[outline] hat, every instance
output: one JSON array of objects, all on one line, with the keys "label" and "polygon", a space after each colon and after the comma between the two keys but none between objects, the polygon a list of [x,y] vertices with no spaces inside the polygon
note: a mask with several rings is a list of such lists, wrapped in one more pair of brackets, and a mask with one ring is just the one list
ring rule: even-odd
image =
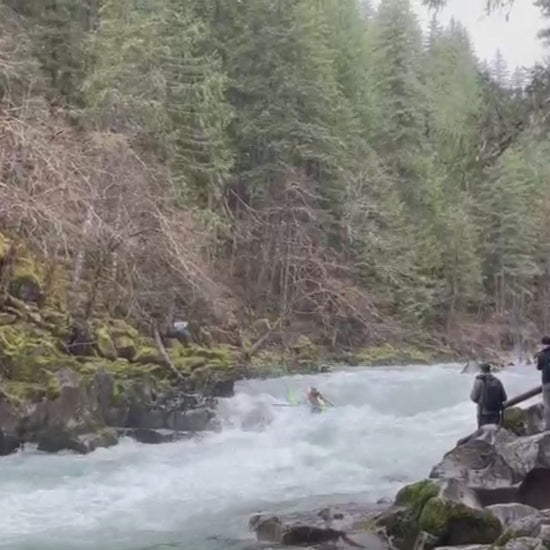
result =
[{"label": "hat", "polygon": [[550,344],[550,336],[544,336],[543,338],[542,336],[541,343],[542,345],[549,346]]},{"label": "hat", "polygon": [[491,370],[491,365],[488,363],[481,363],[479,369],[480,367],[481,372],[485,373],[489,373]]}]

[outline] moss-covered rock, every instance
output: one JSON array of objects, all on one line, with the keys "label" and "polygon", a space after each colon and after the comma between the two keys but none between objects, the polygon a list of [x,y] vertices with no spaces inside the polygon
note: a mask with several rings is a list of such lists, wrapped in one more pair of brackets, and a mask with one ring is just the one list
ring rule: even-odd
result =
[{"label": "moss-covered rock", "polygon": [[162,355],[156,347],[146,346],[139,348],[133,360],[137,363],[146,364],[152,363],[163,364],[164,362]]},{"label": "moss-covered rock", "polygon": [[43,283],[42,274],[37,264],[31,258],[18,256],[10,278],[8,291],[13,296],[25,302],[41,303],[43,299]]},{"label": "moss-covered rock", "polygon": [[113,341],[117,356],[132,362],[136,356],[138,351],[136,341],[130,336],[121,334],[114,337]]},{"label": "moss-covered rock", "polygon": [[108,329],[106,326],[100,326],[96,331],[96,347],[98,352],[101,356],[111,360],[115,360],[118,358],[117,349],[116,349]]},{"label": "moss-covered rock", "polygon": [[439,494],[440,489],[437,484],[430,480],[423,480],[404,487],[397,493],[395,500],[395,505],[409,508],[413,513],[416,518],[419,518],[423,508],[427,501]]},{"label": "moss-covered rock", "polygon": [[9,379],[15,381],[38,383],[47,382],[50,373],[64,367],[75,367],[79,364],[71,357],[62,352],[59,341],[46,331],[23,323],[19,323],[12,325],[0,326],[0,358],[4,371],[4,375]]},{"label": "moss-covered rock", "polygon": [[417,536],[419,532],[419,520],[423,507],[428,500],[439,494],[439,488],[437,484],[429,480],[425,480],[403,487],[396,496],[395,501],[395,506],[385,513],[380,516],[375,523],[376,528],[382,528],[393,541],[394,546],[402,550],[412,550]]},{"label": "moss-covered rock", "polygon": [[119,336],[126,336],[133,340],[137,340],[139,336],[137,329],[129,324],[125,321],[120,319],[111,319],[109,322],[109,330],[112,337],[115,338]]},{"label": "moss-covered rock", "polygon": [[437,537],[442,545],[458,546],[472,544],[493,544],[502,533],[502,526],[499,520],[487,510],[470,508],[462,503],[437,497],[433,497],[424,504],[419,520],[419,529]]},{"label": "moss-covered rock", "polygon": [[519,407],[514,407],[512,408],[507,408],[504,412],[502,426],[506,429],[519,436],[526,435],[528,427],[528,418],[525,410]]}]

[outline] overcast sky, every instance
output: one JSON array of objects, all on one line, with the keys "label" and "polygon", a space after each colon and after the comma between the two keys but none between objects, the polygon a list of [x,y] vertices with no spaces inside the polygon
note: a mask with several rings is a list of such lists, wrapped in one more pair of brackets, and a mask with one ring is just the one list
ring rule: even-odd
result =
[{"label": "overcast sky", "polygon": [[[489,61],[493,59],[497,50],[500,49],[508,63],[511,70],[519,66],[531,66],[536,62],[542,60],[544,54],[542,45],[536,36],[543,23],[540,11],[533,5],[532,0],[515,0],[507,22],[505,12],[499,11],[487,15],[484,11],[485,0],[448,0],[448,5],[440,14],[440,19],[444,24],[452,17],[462,22],[468,30],[475,50],[478,57]],[[431,19],[430,12],[421,6],[421,0],[413,0],[422,22],[425,23]]]}]

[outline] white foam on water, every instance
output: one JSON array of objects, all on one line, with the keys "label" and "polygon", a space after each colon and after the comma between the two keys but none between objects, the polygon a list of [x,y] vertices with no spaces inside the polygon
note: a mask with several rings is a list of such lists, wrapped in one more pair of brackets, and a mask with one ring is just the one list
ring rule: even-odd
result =
[{"label": "white foam on water", "polygon": [[[350,369],[330,374],[238,383],[236,397],[220,402],[224,431],[198,439],[150,447],[126,440],[114,448],[100,450],[88,456],[50,455],[29,452],[0,459],[0,548],[15,550],[146,550],[175,549],[218,550],[242,547],[249,513],[262,509],[293,510],[333,502],[370,501],[393,496],[400,486],[428,475],[431,466],[461,437],[475,429],[475,407],[468,399],[474,375],[460,375],[460,367],[439,365],[428,367]],[[312,415],[306,406],[274,407],[275,403],[286,403],[290,393],[302,398],[310,385],[314,385],[336,405],[323,414]],[[534,367],[513,367],[500,375],[511,397],[536,385],[540,379]]]}]

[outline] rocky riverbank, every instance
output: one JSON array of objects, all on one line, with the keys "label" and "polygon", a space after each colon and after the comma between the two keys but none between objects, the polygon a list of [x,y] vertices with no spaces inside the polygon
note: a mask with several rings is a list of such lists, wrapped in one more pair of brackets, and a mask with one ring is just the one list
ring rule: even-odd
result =
[{"label": "rocky riverbank", "polygon": [[[381,502],[377,507],[347,507],[319,510],[311,514],[278,518],[265,514],[260,521],[255,517],[253,526],[259,540],[277,542],[276,538],[282,532],[303,534],[297,527],[307,525],[311,547],[326,548],[317,544],[330,527],[335,542],[340,531],[345,532],[350,539],[369,548],[382,548],[396,550],[432,550],[436,548],[474,550],[541,550],[550,548],[550,432],[542,432],[541,404],[523,410],[517,409],[507,416],[506,427],[486,426],[462,440],[435,465],[427,478],[402,488],[393,501],[380,511]],[[278,522],[283,527],[272,530]]]},{"label": "rocky riverbank", "polygon": [[[100,307],[92,312],[86,307],[75,308],[74,303],[85,304],[84,298],[75,300],[70,282],[69,270],[62,265],[46,265],[25,247],[0,233],[0,455],[10,454],[26,443],[36,443],[41,450],[54,452],[64,449],[85,453],[98,447],[116,444],[120,436],[130,436],[147,443],[169,441],[202,431],[220,429],[215,412],[217,398],[231,396],[235,381],[245,378],[265,378],[290,374],[327,372],[332,364],[367,365],[420,363],[428,364],[437,360],[457,358],[452,351],[435,347],[381,344],[354,352],[335,354],[316,345],[305,335],[296,335],[283,354],[279,352],[268,321],[250,326],[246,334],[220,345],[209,339],[201,345],[181,342],[167,334],[155,333],[151,326],[139,327],[129,318],[116,318]],[[209,332],[200,326],[200,334]]]}]

